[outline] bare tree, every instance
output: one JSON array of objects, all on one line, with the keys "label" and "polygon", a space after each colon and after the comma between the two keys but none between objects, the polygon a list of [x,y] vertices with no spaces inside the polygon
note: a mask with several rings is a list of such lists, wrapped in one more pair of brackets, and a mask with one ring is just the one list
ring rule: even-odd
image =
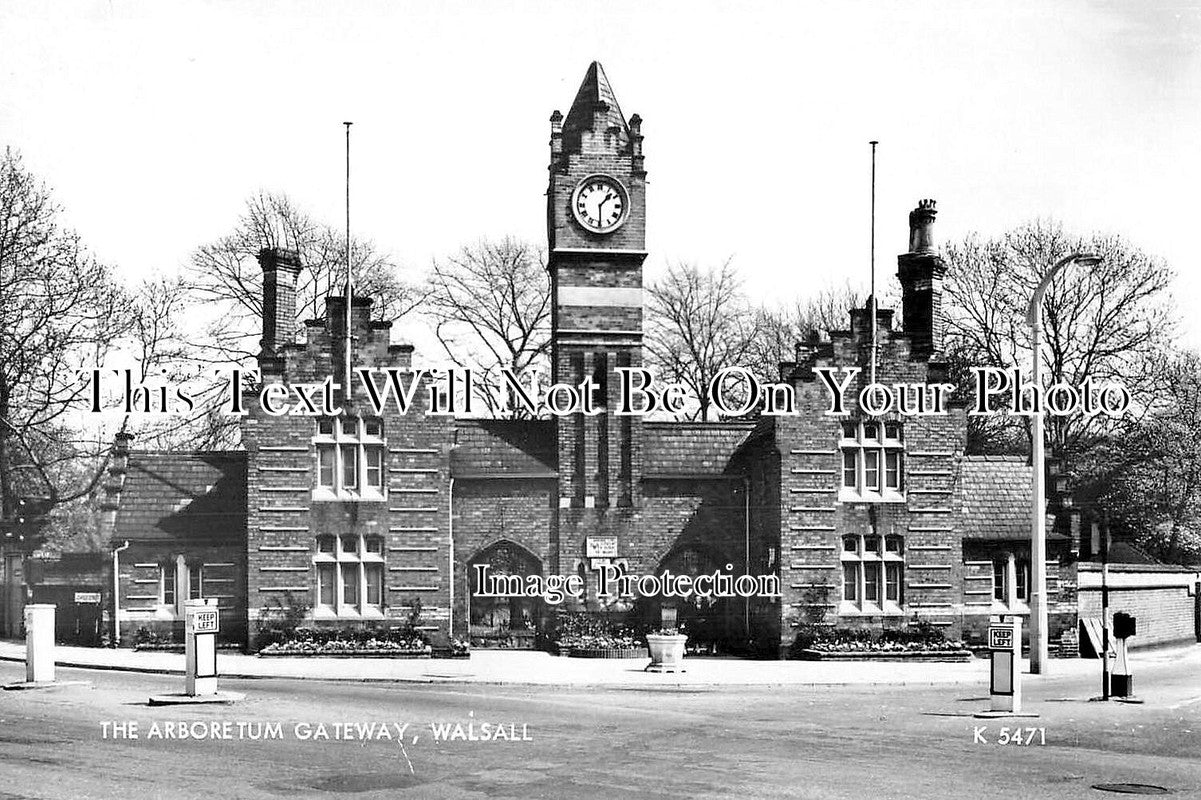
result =
[{"label": "bare tree", "polygon": [[684,384],[697,399],[699,405],[691,416],[702,421],[710,419],[709,385],[727,367],[748,367],[748,360],[760,331],[758,318],[741,288],[741,279],[728,259],[718,268],[703,270],[694,265],[673,264],[663,278],[647,287],[648,315],[644,342],[647,361],[664,379]]},{"label": "bare tree", "polygon": [[[285,195],[261,192],[250,198],[232,233],[196,249],[191,258],[184,285],[194,299],[210,308],[209,323],[201,342],[206,359],[216,363],[241,363],[257,354],[262,322],[262,274],[257,259],[262,248],[277,247],[297,251],[304,268],[299,276],[296,295],[298,320],[319,315],[321,298],[340,291],[345,281],[345,233],[313,219]],[[351,257],[356,292],[374,297],[373,312],[381,319],[395,322],[415,309],[424,299],[423,292],[399,279],[397,267],[388,255],[379,252],[371,242],[352,238]]]},{"label": "bare tree", "polygon": [[472,369],[476,379],[475,396],[491,416],[523,416],[529,413],[517,404],[498,402],[502,384],[500,371],[506,367],[519,374],[534,368],[545,368],[550,346],[549,326],[551,313],[550,287],[545,265],[545,253],[539,248],[508,236],[498,241],[484,239],[461,248],[457,254],[433,263],[425,312],[434,322],[434,331],[448,358],[458,367]]},{"label": "bare tree", "polygon": [[757,320],[757,334],[751,344],[746,365],[764,379],[774,380],[778,377],[779,363],[794,361],[796,343],[814,338],[828,339],[830,331],[844,329],[849,323],[849,311],[865,302],[863,294],[848,282],[840,286],[826,288],[807,298],[773,306],[765,305],[756,310]]},{"label": "bare tree", "polygon": [[[1031,346],[1024,313],[1032,293],[1052,265],[1073,252],[1092,251],[1104,257],[1097,267],[1068,267],[1054,281],[1043,302],[1044,333],[1043,369],[1048,381],[1078,385],[1089,377],[1095,382],[1120,381],[1131,390],[1140,408],[1149,408],[1163,388],[1163,377],[1150,367],[1171,338],[1172,319],[1168,293],[1173,271],[1162,261],[1148,256],[1117,236],[1096,236],[1085,239],[1067,234],[1058,223],[1039,221],[1021,227],[991,241],[972,236],[945,248],[948,265],[945,300],[948,324],[947,351],[962,365],[1030,368]],[[1055,454],[1067,458],[1086,449],[1110,428],[1108,417],[1075,415],[1048,418],[1048,432]],[[974,416],[971,420],[973,441],[982,446],[1020,447],[1022,438],[1028,443],[1024,420]]]},{"label": "bare tree", "polygon": [[116,341],[131,327],[130,298],[113,279],[109,269],[86,252],[76,234],[60,226],[60,211],[47,188],[25,169],[18,155],[7,149],[0,163],[0,527],[4,528],[5,545],[27,553],[42,544],[46,515],[55,508],[87,495],[99,481],[105,445],[98,447],[80,432],[79,419],[90,383],[82,377],[88,369],[100,366]]},{"label": "bare tree", "polygon": [[127,417],[122,426],[135,432],[140,446],[149,448],[210,450],[234,448],[240,441],[239,418],[220,413],[219,406],[226,387],[213,373],[197,372],[196,364],[205,360],[205,346],[201,337],[192,329],[188,317],[189,295],[182,278],[171,277],[145,281],[132,295],[133,323],[120,346],[141,383],[147,386],[166,384],[186,392],[191,401],[190,405],[182,403],[171,393],[172,413],[167,415],[140,415],[133,425]]}]

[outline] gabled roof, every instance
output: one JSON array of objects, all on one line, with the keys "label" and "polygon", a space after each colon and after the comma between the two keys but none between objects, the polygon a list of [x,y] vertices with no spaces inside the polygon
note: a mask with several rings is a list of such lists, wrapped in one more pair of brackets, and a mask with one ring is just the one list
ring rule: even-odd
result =
[{"label": "gabled roof", "polygon": [[959,528],[964,539],[1011,540],[1029,539],[1032,496],[1031,469],[1022,456],[966,456],[960,463],[960,471],[954,494],[955,510],[958,514]]},{"label": "gabled roof", "polygon": [[230,543],[245,542],[247,531],[247,458],[245,452],[188,452],[176,453],[135,451],[129,454],[126,478],[121,492],[113,536],[113,540],[179,540],[212,543]]},{"label": "gabled roof", "polygon": [[592,130],[594,125],[594,112],[602,103],[606,109],[602,131],[607,128],[616,128],[621,136],[621,144],[624,145],[629,140],[629,128],[618,104],[615,95],[599,62],[593,61],[590,66],[573,102],[563,122],[563,131],[565,139],[577,138],[582,130]]},{"label": "gabled roof", "polygon": [[557,448],[554,424],[552,420],[508,420],[458,419],[456,423],[456,446],[451,452],[452,475],[457,478],[498,478],[553,477],[557,475]]},{"label": "gabled roof", "polygon": [[691,476],[715,476],[725,474],[735,453],[756,428],[756,422],[695,423],[665,422],[661,423],[643,423],[643,473],[648,477]]}]

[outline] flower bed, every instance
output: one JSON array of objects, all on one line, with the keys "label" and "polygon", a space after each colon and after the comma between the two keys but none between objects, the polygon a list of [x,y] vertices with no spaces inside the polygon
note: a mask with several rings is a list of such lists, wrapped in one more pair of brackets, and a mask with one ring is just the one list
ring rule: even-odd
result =
[{"label": "flower bed", "polygon": [[[162,652],[170,652],[181,653],[185,652],[185,644],[181,642],[144,642],[135,644],[134,651]],[[229,651],[239,651],[243,648],[238,643],[222,642],[216,645],[216,649],[220,652]]]},{"label": "flower bed", "polygon": [[337,643],[331,643],[321,646],[304,643],[272,644],[259,651],[258,656],[263,657],[294,656],[307,657],[360,658],[432,658],[432,648],[428,647],[419,650],[394,647],[344,646]]},{"label": "flower bed", "polygon": [[912,650],[865,650],[864,651],[801,649],[793,652],[793,657],[799,660],[822,661],[875,661],[898,662],[966,662],[973,660],[974,656],[970,650],[938,650],[934,651]]},{"label": "flower bed", "polygon": [[[334,628],[297,628],[288,635],[280,636],[260,647],[258,654],[265,657],[277,656],[354,658],[429,658],[434,656],[434,648],[425,636],[408,628],[398,626],[390,628],[381,627],[352,629]],[[466,655],[468,651],[465,641],[452,640],[447,648],[440,648],[439,656],[448,649],[451,656]]]},{"label": "flower bed", "polygon": [[648,651],[641,637],[631,628],[579,613],[564,612],[560,616],[554,633],[548,644],[549,651],[557,655],[579,658],[648,658]]},{"label": "flower bed", "polygon": [[473,626],[470,637],[472,647],[491,649],[534,649],[537,636],[536,631],[528,630],[498,631],[490,628],[481,629]]},{"label": "flower bed", "polygon": [[[176,638],[177,633],[170,631],[159,631],[141,627],[134,634],[134,651],[183,653],[185,648],[184,640]],[[221,641],[216,646],[218,651],[238,651],[242,649],[241,645],[235,642]],[[179,631],[178,636],[182,637],[183,633]]]},{"label": "flower bed", "polygon": [[941,630],[923,622],[905,628],[884,630],[827,628],[823,627],[806,627],[799,630],[790,652],[792,658],[802,660],[841,661],[964,662],[975,658],[962,641],[946,639]]},{"label": "flower bed", "polygon": [[[566,651],[566,656],[574,658],[595,658],[618,659],[645,658],[649,657],[647,648],[643,647],[573,647]],[[564,654],[561,647],[560,654]]]}]

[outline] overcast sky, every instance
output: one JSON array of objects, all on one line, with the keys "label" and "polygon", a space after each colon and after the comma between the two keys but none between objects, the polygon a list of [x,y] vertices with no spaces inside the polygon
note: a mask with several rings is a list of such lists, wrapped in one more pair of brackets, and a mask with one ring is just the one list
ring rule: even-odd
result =
[{"label": "overcast sky", "polygon": [[0,142],[20,149],[28,167],[48,182],[88,246],[131,278],[179,269],[193,248],[230,230],[248,195],[260,189],[283,192],[319,217],[338,224],[343,214],[343,120],[353,120],[353,227],[417,270],[472,238],[510,234],[544,242],[548,115],[569,105],[591,59],[602,61],[624,112],[644,116],[652,276],[672,259],[716,263],[733,256],[754,296],[776,299],[847,279],[867,282],[869,246],[870,139],[879,139],[878,264],[887,276],[907,241],[907,213],[919,197],[939,200],[939,237],[996,233],[1035,217],[1055,217],[1077,232],[1116,232],[1175,267],[1186,343],[1201,348],[1201,280],[1196,257],[1201,177],[1201,8],[1196,2],[811,3],[325,2],[77,2],[5,0],[0,5]]}]

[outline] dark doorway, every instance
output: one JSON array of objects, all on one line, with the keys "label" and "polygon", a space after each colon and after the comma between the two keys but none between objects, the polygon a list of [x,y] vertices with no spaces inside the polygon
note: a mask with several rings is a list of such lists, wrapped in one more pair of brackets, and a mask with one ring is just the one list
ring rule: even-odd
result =
[{"label": "dark doorway", "polygon": [[522,596],[481,597],[476,565],[487,565],[491,576],[525,576],[542,574],[541,562],[526,549],[512,542],[501,541],[480,552],[468,562],[470,637],[472,648],[535,649],[538,631],[545,627],[545,605],[541,599]]},{"label": "dark doorway", "polygon": [[54,604],[56,608],[55,617],[55,639],[58,644],[83,646],[100,646],[102,630],[102,594],[99,586],[77,586],[41,585],[34,587],[34,602]]},{"label": "dark doorway", "polygon": [[[658,627],[665,618],[670,619],[674,608],[676,623],[688,637],[688,651],[701,654],[726,654],[742,652],[745,648],[745,631],[741,616],[728,598],[701,597],[693,594],[685,598],[661,599],[648,599],[643,606],[644,622],[653,628]],[[726,561],[705,550],[689,547],[674,551],[661,562],[657,574],[669,572],[675,575],[710,575],[716,572],[731,574],[725,569]]]}]

